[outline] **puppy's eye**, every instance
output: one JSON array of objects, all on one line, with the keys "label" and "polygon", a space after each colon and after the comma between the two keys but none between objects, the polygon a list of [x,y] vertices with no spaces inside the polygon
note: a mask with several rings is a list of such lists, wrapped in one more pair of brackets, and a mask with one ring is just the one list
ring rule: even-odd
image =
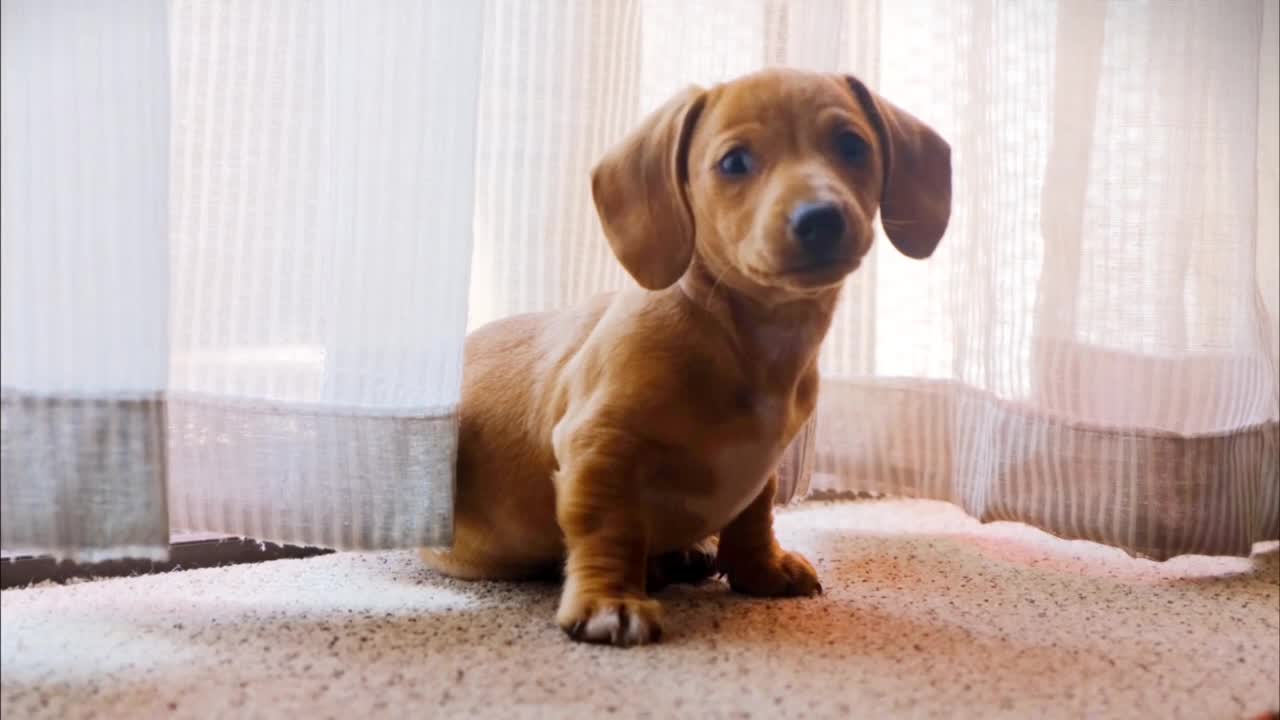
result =
[{"label": "puppy's eye", "polygon": [[869,150],[869,145],[864,139],[855,133],[846,130],[838,133],[836,137],[836,148],[842,159],[851,164],[859,164],[864,160]]},{"label": "puppy's eye", "polygon": [[730,178],[741,178],[753,172],[756,166],[756,161],[749,151],[740,147],[731,150],[722,157],[717,165],[721,174]]}]

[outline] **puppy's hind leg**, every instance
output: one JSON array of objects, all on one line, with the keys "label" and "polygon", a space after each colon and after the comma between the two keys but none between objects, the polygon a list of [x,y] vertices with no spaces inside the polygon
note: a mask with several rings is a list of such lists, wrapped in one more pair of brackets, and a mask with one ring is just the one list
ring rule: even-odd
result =
[{"label": "puppy's hind leg", "polygon": [[448,576],[468,580],[558,580],[560,576],[560,555],[540,559],[526,554],[522,555],[510,552],[504,552],[493,544],[491,535],[484,533],[477,525],[459,519],[455,528],[455,537],[453,547],[448,549],[434,548],[420,548],[419,553],[421,558],[428,567]]},{"label": "puppy's hind leg", "polygon": [[715,575],[717,571],[716,562],[719,541],[718,536],[713,535],[688,547],[654,556],[648,562],[647,588],[649,592],[654,592],[672,584],[697,584]]},{"label": "puppy's hind leg", "polygon": [[534,564],[506,563],[485,557],[470,556],[452,549],[421,548],[418,553],[426,566],[447,576],[467,580],[558,580],[560,575],[558,566],[554,564]]}]

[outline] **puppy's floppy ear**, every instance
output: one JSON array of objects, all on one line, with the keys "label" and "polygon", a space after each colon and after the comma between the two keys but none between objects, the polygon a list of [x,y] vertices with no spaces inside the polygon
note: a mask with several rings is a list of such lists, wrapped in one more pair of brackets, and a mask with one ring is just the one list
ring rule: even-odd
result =
[{"label": "puppy's floppy ear", "polygon": [[694,220],[687,196],[687,153],[694,126],[704,104],[704,91],[696,87],[688,87],[650,115],[620,143],[608,152],[592,171],[592,192],[598,215],[613,252],[630,275],[643,287],[654,291],[670,286],[682,276],[691,261],[694,247]]},{"label": "puppy's floppy ear", "polygon": [[951,206],[951,179],[950,146],[935,131],[908,113],[892,105],[871,91],[857,78],[845,76],[846,81],[879,134],[884,175],[880,208],[883,228],[895,247],[906,256],[918,259],[925,258],[932,254],[947,228]]}]

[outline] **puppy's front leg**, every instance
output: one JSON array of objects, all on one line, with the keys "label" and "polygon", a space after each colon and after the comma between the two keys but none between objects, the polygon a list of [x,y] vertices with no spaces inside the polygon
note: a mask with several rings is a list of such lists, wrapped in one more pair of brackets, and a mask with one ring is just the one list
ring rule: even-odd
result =
[{"label": "puppy's front leg", "polygon": [[625,479],[628,469],[615,462],[597,457],[574,458],[556,477],[557,517],[565,538],[567,553],[564,587],[557,614],[557,623],[574,640],[626,646],[657,641],[661,634],[660,605],[645,595],[646,562],[648,545],[645,521],[627,494]]},{"label": "puppy's front leg", "polygon": [[808,561],[799,554],[781,549],[774,534],[772,512],[777,483],[776,475],[771,475],[760,495],[721,532],[717,561],[719,569],[726,574],[731,587],[734,591],[757,596],[807,596],[822,592],[816,572]]}]

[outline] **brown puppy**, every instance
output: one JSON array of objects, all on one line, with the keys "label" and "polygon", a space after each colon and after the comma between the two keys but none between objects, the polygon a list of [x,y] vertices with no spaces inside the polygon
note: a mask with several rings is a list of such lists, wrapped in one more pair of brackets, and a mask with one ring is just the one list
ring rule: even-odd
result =
[{"label": "brown puppy", "polygon": [[821,590],[814,569],[802,556],[779,548],[772,529],[773,472],[782,452],[813,410],[818,388],[817,353],[834,311],[842,281],[859,263],[873,241],[872,219],[879,208],[887,234],[899,250],[912,257],[928,257],[946,229],[950,208],[950,148],[934,131],[877,97],[854,78],[773,69],[706,90],[691,87],[670,100],[600,162],[592,176],[594,199],[611,249],[641,287],[594,299],[570,311],[510,317],[477,330],[467,339],[461,415],[455,541],[450,551],[423,551],[428,565],[467,579],[537,576],[564,563],[565,581],[556,622],[575,639],[624,645],[654,641],[660,634],[659,604],[646,596],[647,565],[658,555],[701,546],[718,534],[718,566],[736,592],[770,596],[808,595]]}]

